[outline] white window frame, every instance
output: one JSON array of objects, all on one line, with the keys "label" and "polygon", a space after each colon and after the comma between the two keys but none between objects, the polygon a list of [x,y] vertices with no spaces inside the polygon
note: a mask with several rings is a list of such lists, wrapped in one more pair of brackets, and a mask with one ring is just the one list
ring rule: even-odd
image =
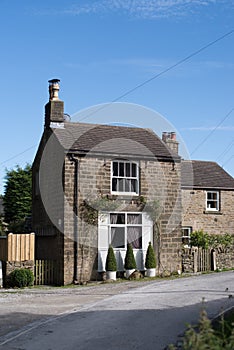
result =
[{"label": "white window frame", "polygon": [[[192,227],[188,226],[182,226],[181,230],[182,232],[182,242],[184,238],[185,239],[187,239],[188,240],[188,244],[184,244],[185,247],[189,247],[190,245],[190,239],[192,231]],[[187,234],[185,234],[185,231],[187,231]]]},{"label": "white window frame", "polygon": [[[206,191],[206,211],[216,211],[216,212],[220,210],[220,206],[219,202],[220,198],[220,194],[219,191],[214,191],[210,190],[212,191]],[[217,195],[217,199],[213,200],[212,199],[208,199],[208,194],[210,193],[215,194]],[[215,207],[212,207],[207,203],[210,202],[216,203]]]},{"label": "white window frame", "polygon": [[[142,250],[143,248],[143,216],[141,212],[110,212],[109,214],[108,227],[109,225],[108,232],[108,239],[109,245],[112,243],[111,230],[112,227],[116,227],[120,228],[120,227],[124,228],[124,247],[118,248],[113,247],[114,250],[121,250],[126,251],[127,249],[127,228],[130,227],[141,227],[141,247],[139,248],[132,248],[135,250]],[[111,214],[118,215],[118,214],[125,215],[125,223],[123,224],[112,224],[110,221]],[[141,217],[141,223],[139,224],[128,224],[127,221],[127,216],[129,215],[140,215]]]},{"label": "white window frame", "polygon": [[[139,195],[139,163],[135,161],[130,161],[126,160],[116,159],[117,160],[112,160],[111,165],[111,194],[124,195]],[[124,169],[126,169],[126,164],[130,164],[130,168],[131,170],[131,165],[134,164],[136,165],[136,176],[119,176],[113,175],[114,173],[113,165],[114,163],[118,163],[118,170],[119,168],[119,164],[122,163],[124,164]],[[117,189],[115,192],[113,189],[113,183],[112,185],[113,179],[117,179],[117,188],[119,183],[121,179],[134,180],[136,181],[136,190],[135,192],[125,191],[126,190],[121,191]]]}]

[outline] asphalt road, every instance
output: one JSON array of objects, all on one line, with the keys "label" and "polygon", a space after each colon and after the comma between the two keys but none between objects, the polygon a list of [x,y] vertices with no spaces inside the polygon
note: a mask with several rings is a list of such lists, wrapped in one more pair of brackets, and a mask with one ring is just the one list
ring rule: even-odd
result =
[{"label": "asphalt road", "polygon": [[[15,333],[5,339],[0,345],[0,349],[9,350],[71,350],[75,349],[82,350],[142,349],[146,350],[151,349],[160,350],[165,348],[170,343],[176,342],[179,335],[184,332],[186,323],[197,323],[202,306],[207,310],[209,317],[213,318],[223,310],[234,306],[234,271],[222,273],[216,273],[172,280],[153,281],[136,288],[126,290],[116,295],[108,296],[79,308],[79,310],[51,317],[40,323],[29,325],[20,332]],[[233,299],[229,296],[233,294]]]}]

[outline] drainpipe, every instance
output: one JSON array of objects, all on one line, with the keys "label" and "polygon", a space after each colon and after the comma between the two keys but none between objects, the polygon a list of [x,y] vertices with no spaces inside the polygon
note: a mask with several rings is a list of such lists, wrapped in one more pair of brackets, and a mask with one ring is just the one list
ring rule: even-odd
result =
[{"label": "drainpipe", "polygon": [[78,159],[75,158],[73,153],[69,156],[69,160],[74,163],[75,167],[74,176],[74,195],[73,193],[74,200],[73,204],[74,220],[74,272],[73,283],[77,284],[78,280],[78,272],[77,274],[78,266],[78,168],[79,164]]}]

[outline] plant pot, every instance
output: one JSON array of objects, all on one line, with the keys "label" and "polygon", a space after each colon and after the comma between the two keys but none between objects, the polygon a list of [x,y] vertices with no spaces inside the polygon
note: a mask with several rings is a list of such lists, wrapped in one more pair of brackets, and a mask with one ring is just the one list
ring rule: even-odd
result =
[{"label": "plant pot", "polygon": [[116,280],[116,271],[106,271],[106,279],[109,280]]},{"label": "plant pot", "polygon": [[126,278],[129,278],[131,274],[136,270],[134,269],[129,269],[127,270],[126,271]]},{"label": "plant pot", "polygon": [[154,268],[150,268],[146,270],[146,276],[149,277],[155,277],[156,273],[156,269]]}]

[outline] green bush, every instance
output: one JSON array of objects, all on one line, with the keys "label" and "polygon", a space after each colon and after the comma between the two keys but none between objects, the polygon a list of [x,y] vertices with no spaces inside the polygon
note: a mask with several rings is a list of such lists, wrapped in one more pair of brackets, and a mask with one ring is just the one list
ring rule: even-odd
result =
[{"label": "green bush", "polygon": [[15,287],[22,288],[24,287],[33,285],[34,277],[32,271],[28,269],[24,269],[16,269],[10,273],[9,278],[9,283],[11,287]]},{"label": "green bush", "polygon": [[106,261],[106,266],[105,264],[106,271],[117,271],[117,264],[113,248],[111,245],[109,247],[107,256]]},{"label": "green bush", "polygon": [[147,249],[145,264],[146,269],[156,268],[156,259],[154,250],[150,241]]},{"label": "green bush", "polygon": [[124,266],[126,270],[136,269],[137,268],[135,258],[133,253],[133,249],[131,245],[131,244],[128,243],[127,245],[127,249],[126,253]]},{"label": "green bush", "polygon": [[27,286],[33,286],[34,284],[34,276],[33,272],[29,269],[25,269],[25,271],[27,275]]},{"label": "green bush", "polygon": [[206,249],[210,247],[211,248],[216,248],[218,247],[227,248],[232,246],[234,242],[234,236],[230,234],[227,233],[223,235],[221,234],[209,234],[203,231],[204,230],[199,230],[191,233],[190,242],[191,246],[195,246],[200,247]]},{"label": "green bush", "polygon": [[233,323],[230,331],[228,336],[224,331],[224,325],[222,319],[220,323],[221,332],[217,332],[213,327],[211,322],[208,318],[205,310],[202,310],[200,317],[199,324],[197,328],[193,328],[192,326],[188,326],[188,328],[182,340],[182,346],[178,347],[173,345],[168,346],[170,350],[179,350],[177,349],[185,350],[203,350],[207,349],[218,350],[234,350],[234,325]]},{"label": "green bush", "polygon": [[198,230],[200,231],[195,231],[191,233],[190,240],[190,242],[191,246],[195,246],[205,248],[203,249],[207,249],[209,246],[209,235],[202,230]]}]

